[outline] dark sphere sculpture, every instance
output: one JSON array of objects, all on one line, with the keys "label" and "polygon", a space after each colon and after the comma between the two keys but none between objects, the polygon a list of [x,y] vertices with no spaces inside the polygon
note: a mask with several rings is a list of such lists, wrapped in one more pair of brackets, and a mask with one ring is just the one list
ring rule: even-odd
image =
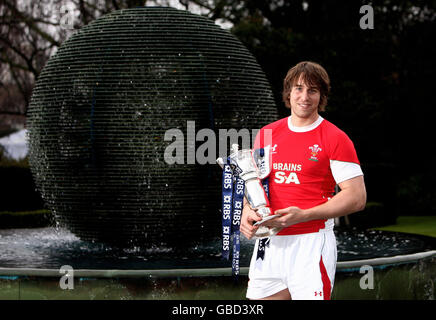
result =
[{"label": "dark sphere sculpture", "polygon": [[30,165],[38,189],[57,222],[84,240],[96,240],[124,246],[137,245],[148,247],[161,245],[174,246],[194,241],[203,241],[219,234],[221,221],[220,213],[221,171],[216,164],[168,164],[164,159],[165,148],[171,143],[164,140],[165,131],[175,128],[185,133],[185,155],[186,159],[187,121],[195,121],[196,130],[207,127],[218,133],[219,129],[256,129],[277,118],[276,109],[268,82],[256,61],[238,39],[206,18],[173,8],[144,7],[117,11],[104,16],[84,27],[65,42],[48,62],[37,81],[29,108],[28,117]]}]

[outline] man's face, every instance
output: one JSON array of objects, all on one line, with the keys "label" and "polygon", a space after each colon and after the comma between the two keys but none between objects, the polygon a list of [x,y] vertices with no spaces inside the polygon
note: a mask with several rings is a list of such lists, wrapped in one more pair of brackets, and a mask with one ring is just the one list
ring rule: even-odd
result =
[{"label": "man's face", "polygon": [[299,80],[295,82],[290,94],[290,102],[291,106],[292,114],[300,118],[310,118],[313,114],[318,112],[318,108],[320,101],[320,90],[316,87],[310,87],[303,81],[301,75]]}]

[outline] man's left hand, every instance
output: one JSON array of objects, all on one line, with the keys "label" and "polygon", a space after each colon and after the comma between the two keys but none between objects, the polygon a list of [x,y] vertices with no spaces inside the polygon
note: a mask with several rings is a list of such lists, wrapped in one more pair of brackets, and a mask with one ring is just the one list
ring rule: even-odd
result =
[{"label": "man's left hand", "polygon": [[294,206],[286,208],[277,210],[276,209],[275,214],[282,214],[276,218],[271,219],[262,224],[262,226],[281,228],[284,228],[301,222],[308,221],[306,211]]}]

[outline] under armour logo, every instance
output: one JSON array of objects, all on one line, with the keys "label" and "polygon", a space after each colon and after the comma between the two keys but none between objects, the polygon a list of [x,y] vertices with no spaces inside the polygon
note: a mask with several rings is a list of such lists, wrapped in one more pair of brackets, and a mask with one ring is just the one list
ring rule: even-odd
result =
[{"label": "under armour logo", "polygon": [[273,151],[271,152],[272,154],[277,153],[276,149],[278,145],[276,143],[272,148],[271,150]]},{"label": "under armour logo", "polygon": [[314,292],[315,296],[319,296],[317,295],[322,296],[322,291],[316,292],[315,290],[315,294]]}]

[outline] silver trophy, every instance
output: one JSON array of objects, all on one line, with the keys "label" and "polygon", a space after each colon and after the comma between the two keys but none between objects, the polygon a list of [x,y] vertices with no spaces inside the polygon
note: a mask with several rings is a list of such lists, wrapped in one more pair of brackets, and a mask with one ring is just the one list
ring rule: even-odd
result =
[{"label": "silver trophy", "polygon": [[[257,213],[263,218],[253,225],[259,225],[266,221],[276,217],[279,215],[272,215],[270,210],[268,198],[262,185],[261,180],[265,178],[269,175],[271,170],[270,163],[271,150],[270,146],[265,147],[262,155],[259,150],[252,150],[248,149],[238,150],[238,144],[232,144],[232,152],[229,157],[231,166],[233,165],[233,171],[239,172],[239,177],[245,181],[245,196],[252,209],[257,211]],[[280,231],[280,228],[271,228],[264,226],[260,226],[253,237],[258,238],[263,238],[272,236],[276,234]],[[222,168],[224,164],[223,158],[218,158],[217,162]]]}]

